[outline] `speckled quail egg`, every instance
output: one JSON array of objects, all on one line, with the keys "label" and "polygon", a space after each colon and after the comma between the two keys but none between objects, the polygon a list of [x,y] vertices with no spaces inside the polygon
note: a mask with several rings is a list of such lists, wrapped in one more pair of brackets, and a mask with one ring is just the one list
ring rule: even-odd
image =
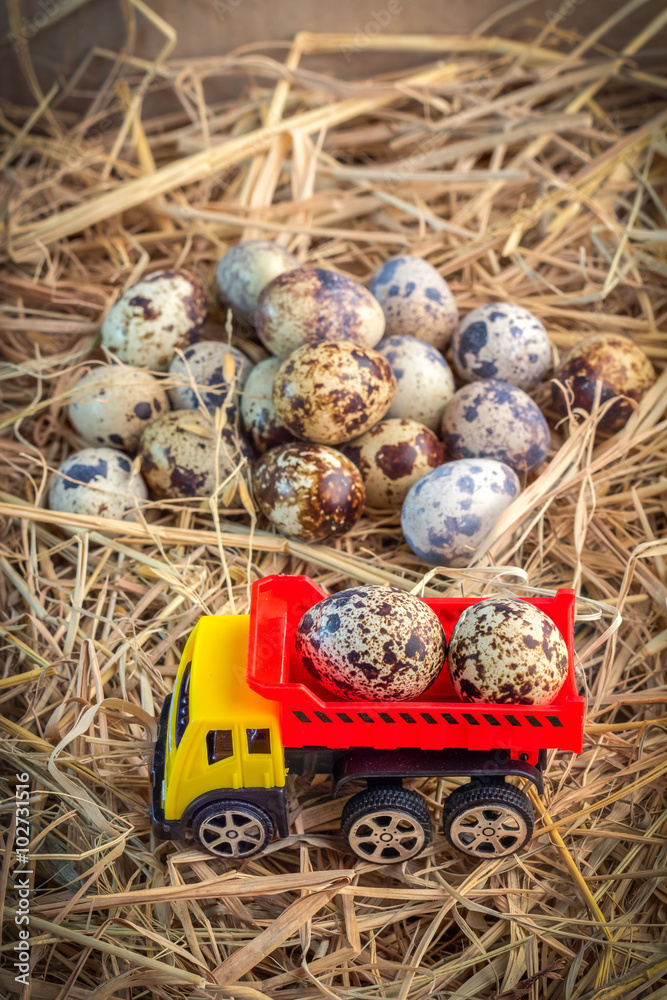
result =
[{"label": "speckled quail egg", "polygon": [[220,299],[223,305],[227,305],[246,319],[252,321],[259,295],[269,282],[282,273],[299,267],[299,262],[285,247],[273,241],[261,239],[242,242],[233,247],[218,261],[215,277]]},{"label": "speckled quail egg", "polygon": [[601,419],[598,426],[602,431],[615,432],[625,425],[634,408],[630,400],[639,401],[655,381],[655,372],[650,361],[642,349],[630,339],[620,335],[603,333],[586,337],[565,354],[555,372],[552,384],[552,397],[554,406],[561,416],[565,416],[567,412],[566,400],[558,381],[573,393],[573,406],[591,412],[594,404],[597,382],[602,382],[600,402],[604,403],[616,396],[624,396],[629,398],[616,400]]},{"label": "speckled quail egg", "polygon": [[106,447],[85,448],[71,455],[60,465],[51,482],[49,494],[50,509],[62,512],[116,519],[133,518],[137,510],[147,499],[148,492],[141,474],[134,472],[131,460],[122,452]]},{"label": "speckled quail egg", "polygon": [[493,459],[479,458],[447,462],[427,474],[411,488],[403,504],[401,519],[403,533],[410,548],[421,558],[428,562],[456,567],[467,565],[478,547],[490,533],[499,517],[519,494],[520,486],[515,472],[508,466]]},{"label": "speckled quail egg", "polygon": [[255,313],[255,324],[259,338],[271,353],[284,358],[303,345],[344,340],[366,347],[374,347],[381,339],[386,326],[382,307],[369,291],[350,277],[320,268],[290,270],[278,276],[265,287],[259,298]]},{"label": "speckled quail egg", "polygon": [[452,358],[459,376],[466,382],[491,378],[508,382],[525,390],[535,387],[545,375],[551,363],[551,348],[547,332],[540,320],[527,310],[519,306],[496,302],[479,307],[468,314],[459,326],[452,340]]},{"label": "speckled quail egg", "polygon": [[[169,365],[169,397],[174,409],[197,409],[202,404],[211,412],[226,405],[228,419],[232,419],[237,409],[239,391],[243,386],[253,366],[244,354],[233,346],[216,341],[201,341],[182,351],[182,355],[176,355]],[[225,375],[227,365],[234,372],[233,379],[229,381]]]},{"label": "speckled quail egg", "polygon": [[377,270],[369,289],[382,305],[386,320],[386,337],[405,335],[420,339],[442,350],[449,342],[458,322],[458,311],[454,297],[446,281],[431,264],[422,258],[406,255],[400,255],[389,259]]},{"label": "speckled quail egg", "polygon": [[568,651],[565,641],[553,621],[540,609],[525,601],[503,597],[487,599],[476,603],[462,613],[451,634],[448,652],[448,666],[453,684],[460,698],[466,702],[541,705],[553,701],[566,680],[568,672]]},{"label": "speckled quail egg", "polygon": [[411,486],[432,469],[440,465],[444,460],[442,444],[431,430],[415,421],[395,418],[381,421],[376,424],[363,435],[340,448],[358,467],[364,481],[367,504],[374,507],[400,507]]},{"label": "speckled quail egg", "polygon": [[369,585],[350,589],[331,595],[308,610],[296,629],[296,651],[309,673],[327,689],[348,700],[401,701],[419,697],[437,677],[444,665],[446,645],[443,629],[435,613],[419,598],[393,587]]},{"label": "speckled quail egg", "polygon": [[256,451],[261,454],[272,448],[294,441],[294,436],[283,424],[278,417],[273,402],[273,393],[275,377],[283,362],[281,358],[271,357],[259,362],[252,370],[243,388],[241,396],[241,413],[244,427]]},{"label": "speckled quail egg", "polygon": [[100,365],[83,374],[74,387],[72,399],[68,406],[67,412],[70,422],[80,437],[89,445],[106,445],[126,450],[133,450],[136,446],[140,436],[147,423],[169,409],[167,395],[160,381],[147,372],[131,366],[115,365]]},{"label": "speckled quail egg", "polygon": [[141,436],[138,452],[142,473],[153,495],[158,498],[183,498],[195,496],[209,496],[230,477],[248,455],[247,447],[228,425],[220,433],[220,442],[212,420],[197,410],[179,410],[167,414],[150,424]]},{"label": "speckled quail egg", "polygon": [[101,327],[102,345],[123,362],[160,371],[166,370],[177,348],[184,348],[196,339],[205,320],[207,308],[205,291],[201,282],[186,270],[180,269],[159,270],[146,276],[127,289],[110,309]]},{"label": "speckled quail egg", "polygon": [[365,495],[361,475],[353,463],[339,452],[322,445],[297,442],[269,451],[254,464],[252,476],[254,498],[261,510],[281,533],[301,541],[312,542],[344,534],[356,523],[363,513]]},{"label": "speckled quail egg", "polygon": [[396,390],[386,417],[413,419],[438,432],[445,407],[455,390],[454,377],[447,362],[440,352],[429,344],[409,336],[391,336],[378,343],[377,349],[389,362],[396,380]]},{"label": "speckled quail egg", "polygon": [[347,341],[302,346],[283,362],[275,378],[273,400],[278,417],[296,437],[319,443],[335,444],[350,440],[382,418],[391,404],[395,389],[395,379],[388,361],[375,351]]},{"label": "speckled quail egg", "polygon": [[446,407],[442,423],[442,439],[448,456],[455,459],[479,457],[493,458],[506,464],[519,473],[527,473],[538,467],[545,459],[550,447],[550,435],[546,420],[535,402],[521,388],[496,380],[488,380],[469,384],[458,390]]}]

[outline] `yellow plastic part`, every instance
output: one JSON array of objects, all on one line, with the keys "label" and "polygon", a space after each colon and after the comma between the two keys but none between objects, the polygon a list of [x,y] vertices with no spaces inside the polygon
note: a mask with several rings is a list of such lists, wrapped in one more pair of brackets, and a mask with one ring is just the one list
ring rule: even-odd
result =
[{"label": "yellow plastic part", "polygon": [[[204,616],[197,623],[186,645],[178,670],[169,717],[163,795],[165,820],[178,820],[197,797],[217,789],[272,788],[284,786],[286,773],[280,732],[278,703],[264,698],[250,689],[246,681],[249,627],[249,615]],[[189,699],[189,721],[178,746],[176,746],[176,720],[183,677],[190,664]],[[251,746],[258,747],[257,730],[269,730],[270,752],[251,752]],[[214,746],[231,751],[231,755],[210,763],[210,754]]]}]

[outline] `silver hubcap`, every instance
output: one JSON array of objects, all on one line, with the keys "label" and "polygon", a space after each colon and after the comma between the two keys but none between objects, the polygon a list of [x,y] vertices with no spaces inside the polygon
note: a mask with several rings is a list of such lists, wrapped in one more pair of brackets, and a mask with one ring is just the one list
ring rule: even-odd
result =
[{"label": "silver hubcap", "polygon": [[370,813],[356,820],[350,829],[348,837],[351,849],[359,856],[367,860],[386,863],[404,861],[416,856],[425,844],[426,834],[420,823],[410,815],[399,811],[387,810],[380,812]]},{"label": "silver hubcap", "polygon": [[226,812],[220,812],[205,819],[200,825],[198,835],[202,845],[211,852],[229,858],[242,858],[254,853],[263,846],[266,834],[261,822],[253,814],[237,809]]},{"label": "silver hubcap", "polygon": [[450,836],[455,846],[464,853],[475,855],[484,855],[499,857],[513,853],[525,840],[528,832],[525,820],[519,813],[510,808],[502,806],[475,806],[463,812],[453,820],[450,830]]}]

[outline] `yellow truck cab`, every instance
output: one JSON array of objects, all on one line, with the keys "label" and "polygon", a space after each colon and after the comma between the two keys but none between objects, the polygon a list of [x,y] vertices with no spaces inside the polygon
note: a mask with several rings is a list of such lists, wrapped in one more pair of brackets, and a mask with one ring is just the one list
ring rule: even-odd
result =
[{"label": "yellow truck cab", "polygon": [[288,833],[285,793],[285,762],[279,727],[277,703],[254,693],[246,682],[249,624],[249,615],[204,617],[198,622],[188,640],[179,667],[173,693],[165,702],[161,715],[153,767],[153,824],[155,832],[164,839],[183,840],[189,828],[202,846],[225,858],[242,858],[258,851],[272,840],[274,824],[281,837]]}]

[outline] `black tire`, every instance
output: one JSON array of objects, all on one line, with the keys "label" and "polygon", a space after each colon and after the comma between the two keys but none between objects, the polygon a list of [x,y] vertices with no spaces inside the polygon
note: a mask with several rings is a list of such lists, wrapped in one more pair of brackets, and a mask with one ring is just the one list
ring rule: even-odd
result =
[{"label": "black tire", "polygon": [[364,860],[382,864],[400,863],[416,856],[428,845],[431,834],[431,817],[424,799],[416,793],[397,786],[376,786],[355,795],[346,803],[342,813],[341,822],[342,832],[352,852]]},{"label": "black tire", "polygon": [[200,846],[216,856],[229,860],[243,860],[261,852],[272,840],[274,829],[273,820],[267,812],[254,804],[240,800],[221,800],[209,804],[195,815],[191,825],[193,835]]},{"label": "black tire", "polygon": [[534,817],[531,801],[524,792],[510,785],[479,785],[470,783],[457,789],[445,800],[443,812],[443,825],[446,838],[457,851],[478,859],[505,857],[515,853],[523,847],[533,835]]}]

